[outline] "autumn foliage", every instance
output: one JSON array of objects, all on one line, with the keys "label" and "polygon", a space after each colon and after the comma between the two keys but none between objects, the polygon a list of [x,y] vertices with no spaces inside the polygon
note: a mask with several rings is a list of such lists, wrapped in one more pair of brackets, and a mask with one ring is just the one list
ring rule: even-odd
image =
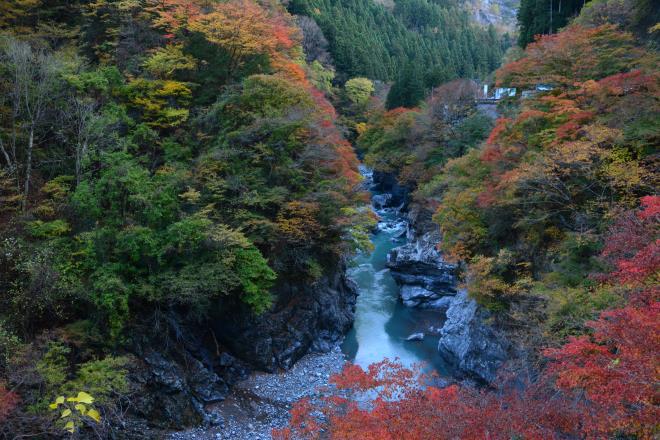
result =
[{"label": "autumn foliage", "polygon": [[211,3],[194,0],[166,0],[157,2],[151,7],[158,17],[155,23],[167,32],[165,36],[173,42],[192,32],[199,32],[207,41],[224,49],[229,56],[226,66],[227,72],[230,76],[250,57],[262,54],[269,56],[274,67],[284,70],[288,67],[295,76],[295,69],[288,61],[289,53],[299,42],[298,32],[289,18],[275,8],[270,11],[251,0],[235,0]]},{"label": "autumn foliage", "polygon": [[2,422],[16,406],[19,402],[19,398],[17,394],[9,390],[7,390],[5,384],[0,383],[0,422]]},{"label": "autumn foliage", "polygon": [[503,67],[497,74],[498,83],[512,85],[518,87],[535,86],[540,83],[568,86],[591,79],[597,79],[637,67],[644,63],[641,57],[641,49],[635,46],[634,37],[629,33],[620,31],[614,24],[605,24],[598,27],[590,28],[577,25],[570,26],[562,32],[550,35],[543,35],[535,42],[527,46],[526,56]]},{"label": "autumn foliage", "polygon": [[[423,119],[423,111],[397,110],[377,116],[358,140],[369,146],[367,160],[384,171],[399,171],[403,179],[417,169],[417,183],[423,182],[415,198],[430,197],[438,203],[435,218],[444,235],[440,246],[446,257],[468,262],[465,280],[472,298],[525,328],[546,326],[543,337],[535,340],[541,361],[538,373],[530,380],[506,373],[488,390],[456,385],[443,388],[435,385],[437,379],[386,360],[365,370],[351,364],[333,380],[336,392],[320,403],[302,402],[293,409],[290,427],[276,433],[280,439],[554,439],[657,438],[660,416],[658,378],[660,343],[660,234],[660,199],[657,195],[657,118],[660,83],[655,52],[641,48],[630,33],[608,24],[595,27],[570,26],[558,34],[541,37],[529,46],[522,58],[503,67],[497,74],[500,84],[530,90],[530,95],[516,102],[515,111],[505,112],[481,147],[449,160],[434,177],[421,177],[419,147],[424,138],[412,136],[421,120],[432,126],[434,119]],[[525,299],[542,296],[547,303],[545,323],[524,308]],[[538,84],[551,84],[552,90],[534,90]],[[421,158],[434,157],[432,148]],[[526,335],[535,335],[534,330],[520,331]]]},{"label": "autumn foliage", "polygon": [[[275,433],[278,439],[368,439],[379,440],[416,439],[547,439],[576,438],[601,439],[620,434],[642,439],[654,439],[660,414],[657,380],[658,356],[660,349],[660,303],[658,299],[657,278],[660,262],[640,257],[649,253],[642,242],[625,251],[620,236],[603,253],[603,258],[614,258],[617,267],[607,282],[624,283],[629,289],[630,303],[624,307],[603,312],[598,319],[588,324],[594,334],[573,338],[561,347],[543,351],[549,364],[535,381],[522,383],[504,375],[494,391],[456,385],[440,388],[432,385],[435,378],[387,360],[370,366],[366,371],[355,365],[349,365],[331,381],[339,391],[316,407],[308,401],[299,402],[293,409],[290,427]],[[657,196],[642,199],[643,209],[625,214],[625,220],[612,228],[612,236],[632,234],[635,238],[640,229],[629,229],[631,216],[643,222],[643,237],[651,237],[655,245],[660,225]]]},{"label": "autumn foliage", "polygon": [[[184,321],[201,325],[218,305],[222,319],[241,314],[257,323],[266,321],[273,332],[301,332],[308,323],[272,320],[269,312],[298,314],[313,298],[300,296],[325,274],[342,268],[341,261],[353,250],[367,245],[374,220],[366,206],[355,153],[337,125],[337,114],[327,96],[316,88],[315,75],[324,75],[329,85],[333,74],[329,66],[307,64],[296,19],[280,1],[234,0],[97,0],[67,3],[76,14],[66,19],[76,31],[64,37],[45,38],[4,35],[0,36],[0,191],[11,209],[0,208],[0,354],[0,384],[5,379],[12,391],[0,388],[0,434],[41,437],[39,424],[22,425],[26,408],[52,423],[47,406],[80,367],[100,387],[105,382],[80,364],[133,350],[132,339],[159,340]],[[64,348],[57,359],[63,368],[51,384],[45,374],[26,382],[21,375],[6,375],[6,364],[23,354],[16,347],[31,346],[41,332],[47,333],[26,362],[34,370],[48,354],[44,344],[66,338],[55,330],[84,322],[83,335],[98,335],[98,344],[85,336],[73,355]],[[39,18],[46,31],[62,31],[50,18],[68,11],[56,2],[11,2],[44,6]],[[162,424],[196,423],[204,410],[182,396],[179,416]],[[115,392],[104,411],[104,429],[125,429],[126,423],[108,415],[121,400]],[[152,314],[156,309],[171,312],[171,322],[163,328],[144,323],[147,315],[159,322],[166,315]],[[280,344],[271,344],[273,367],[279,363]],[[36,100],[41,119],[28,122]],[[131,417],[163,418],[131,409]],[[106,439],[117,435],[89,432],[80,433]],[[21,396],[20,408],[3,420],[17,403],[16,394]],[[25,197],[15,198],[14,192],[25,187]],[[267,330],[260,337],[271,340]]]}]

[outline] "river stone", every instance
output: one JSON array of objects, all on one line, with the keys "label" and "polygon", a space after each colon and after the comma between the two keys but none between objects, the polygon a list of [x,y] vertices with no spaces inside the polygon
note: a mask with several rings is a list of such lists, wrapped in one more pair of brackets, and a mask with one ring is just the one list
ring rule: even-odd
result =
[{"label": "river stone", "polygon": [[406,341],[423,341],[425,336],[424,333],[420,332],[418,333],[414,333],[410,335],[406,338]]},{"label": "river stone", "polygon": [[441,331],[438,349],[441,355],[462,373],[483,382],[489,383],[495,380],[498,368],[507,360],[507,352],[509,345],[505,338],[485,321],[491,316],[488,312],[477,304],[474,300],[468,297],[467,292],[463,290],[454,297],[446,313],[447,318]]}]

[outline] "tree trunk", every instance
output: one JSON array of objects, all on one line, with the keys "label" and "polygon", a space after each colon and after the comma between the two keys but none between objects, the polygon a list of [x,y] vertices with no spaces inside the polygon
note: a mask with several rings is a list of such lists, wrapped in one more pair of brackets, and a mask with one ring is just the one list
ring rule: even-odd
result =
[{"label": "tree trunk", "polygon": [[78,144],[76,151],[75,165],[76,183],[77,187],[80,183],[82,175],[82,161],[86,154],[88,147],[87,143],[85,140],[82,144]]},{"label": "tree trunk", "polygon": [[76,185],[77,187],[80,183],[81,173],[81,157],[82,153],[81,152],[82,148],[79,143],[76,149],[75,165]]},{"label": "tree trunk", "polygon": [[27,209],[27,203],[29,194],[31,174],[32,164],[32,156],[34,140],[34,127],[32,124],[30,127],[28,143],[26,163],[26,168],[24,190],[23,198],[22,203],[22,209],[25,213]]},{"label": "tree trunk", "polygon": [[14,169],[14,165],[7,151],[5,150],[3,141],[0,138],[0,151],[2,152],[6,162],[9,169],[10,174],[13,174]]},{"label": "tree trunk", "polygon": [[552,34],[553,32],[553,0],[550,0],[550,21],[549,34]]}]

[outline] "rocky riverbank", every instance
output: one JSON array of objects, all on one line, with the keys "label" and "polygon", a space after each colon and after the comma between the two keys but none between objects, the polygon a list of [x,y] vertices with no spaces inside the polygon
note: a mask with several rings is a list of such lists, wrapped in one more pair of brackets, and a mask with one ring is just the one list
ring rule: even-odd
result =
[{"label": "rocky riverbank", "polygon": [[[218,335],[219,345],[239,358],[223,354],[227,360],[220,370],[226,372],[229,367],[243,374],[227,378],[211,376],[213,385],[207,394],[204,385],[197,390],[194,380],[190,385],[206,424],[196,429],[171,434],[171,440],[206,439],[270,439],[272,429],[287,426],[291,404],[303,397],[318,399],[321,395],[318,389],[328,385],[329,376],[341,370],[346,360],[336,344],[352,324],[357,291],[354,284],[345,274],[343,268],[325,278],[316,286],[310,286],[306,295],[291,286],[281,288],[277,306],[268,315],[268,319],[252,320],[246,313],[222,314],[233,318],[211,324],[211,335]],[[406,306],[445,312],[436,324],[421,329],[439,337],[437,348],[439,355],[454,367],[455,379],[472,379],[482,383],[490,383],[509,354],[509,345],[502,331],[491,324],[491,315],[457,287],[457,267],[444,261],[436,246],[441,238],[438,228],[432,221],[430,211],[409,201],[409,190],[399,185],[393,176],[380,173],[368,174],[367,180],[375,194],[374,207],[398,213],[392,223],[403,232],[392,240],[406,242],[390,251],[386,265],[400,289],[399,295]],[[426,339],[423,333],[411,334],[406,344],[420,344]],[[255,372],[248,375],[245,364],[270,372]],[[222,397],[215,391],[215,385],[220,385]],[[218,371],[217,361],[208,365]],[[378,227],[387,228],[387,223]]]},{"label": "rocky riverbank", "polygon": [[346,263],[338,262],[335,266],[328,268],[324,276],[315,283],[295,283],[284,281],[275,288],[277,302],[270,311],[262,315],[256,316],[241,303],[229,305],[222,303],[212,315],[211,326],[221,343],[228,347],[232,353],[242,360],[259,369],[272,372],[281,368],[288,369],[299,359],[310,351],[327,351],[339,343],[353,323],[357,293],[355,285],[346,275]]},{"label": "rocky riverbank", "polygon": [[[301,358],[291,369],[273,374],[258,372],[251,374],[247,379],[236,384],[225,400],[206,408],[218,422],[215,426],[193,429],[171,434],[168,438],[172,440],[195,440],[218,439],[254,440],[271,439],[271,433],[273,429],[285,427],[289,419],[289,411],[293,403],[307,396],[313,401],[331,392],[328,381],[331,375],[340,372],[346,360],[337,346],[336,347],[327,353],[312,353]],[[324,392],[322,388],[329,388]]]},{"label": "rocky riverbank", "polygon": [[[220,426],[225,408],[232,414],[233,406],[227,406],[224,402],[258,401],[259,393],[246,391],[254,377],[277,382],[284,380],[292,389],[281,389],[283,396],[291,396],[290,402],[305,393],[312,393],[319,381],[301,377],[299,368],[326,373],[338,370],[335,366],[343,364],[343,358],[339,359],[335,349],[352,324],[357,293],[354,283],[346,276],[346,266],[341,262],[334,268],[329,268],[324,276],[314,284],[283,282],[276,289],[277,302],[271,310],[257,317],[241,303],[217,302],[205,322],[188,322],[187,317],[172,313],[162,318],[159,324],[145,327],[134,333],[142,335],[141,340],[135,342],[131,353],[135,359],[135,366],[128,376],[135,395],[131,402],[129,415],[140,423],[156,430],[182,429],[191,426]],[[287,409],[281,405],[283,397],[277,397],[257,404],[272,407],[265,412],[274,414],[261,426],[266,433],[274,424],[273,420],[286,420]],[[277,374],[270,376],[249,374],[256,369]],[[162,438],[145,432],[141,438]],[[245,412],[237,419],[250,420],[249,415]],[[275,372],[290,369],[291,373],[280,374]],[[329,358],[321,354],[312,355],[308,353],[329,353]],[[298,385],[287,381],[301,379]],[[306,354],[305,360],[297,363]]]}]

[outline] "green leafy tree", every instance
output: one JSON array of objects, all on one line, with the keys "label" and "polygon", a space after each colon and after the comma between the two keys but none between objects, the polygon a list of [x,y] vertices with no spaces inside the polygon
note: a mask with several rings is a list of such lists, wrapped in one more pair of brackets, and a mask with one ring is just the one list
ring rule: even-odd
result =
[{"label": "green leafy tree", "polygon": [[356,105],[362,105],[366,104],[373,93],[375,89],[372,81],[366,78],[353,78],[346,82],[344,87],[346,95],[350,102]]}]

